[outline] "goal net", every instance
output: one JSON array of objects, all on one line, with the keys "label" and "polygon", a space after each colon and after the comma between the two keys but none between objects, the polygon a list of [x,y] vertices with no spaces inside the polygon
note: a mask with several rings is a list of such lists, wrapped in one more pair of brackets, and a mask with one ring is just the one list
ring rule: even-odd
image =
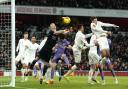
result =
[{"label": "goal net", "polygon": [[14,62],[15,56],[15,1],[13,0],[0,0],[0,87],[10,86],[15,87],[15,60]]}]

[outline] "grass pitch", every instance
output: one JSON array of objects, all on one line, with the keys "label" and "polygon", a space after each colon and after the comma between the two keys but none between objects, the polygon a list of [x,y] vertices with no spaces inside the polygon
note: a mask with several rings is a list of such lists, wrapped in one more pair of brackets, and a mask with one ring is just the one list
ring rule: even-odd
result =
[{"label": "grass pitch", "polygon": [[[112,77],[105,76],[106,84],[106,85],[97,84],[91,85],[87,83],[87,76],[80,76],[76,77],[77,76],[73,77],[70,77],[71,80],[68,82],[65,80],[63,78],[61,82],[58,81],[58,78],[55,78],[55,83],[51,85],[45,84],[44,83],[41,85],[40,85],[38,80],[32,77],[29,77],[29,80],[26,82],[21,83],[23,82],[20,82],[20,80],[22,78],[18,77],[16,79],[16,87],[14,88],[0,87],[0,89],[128,89],[128,77],[118,77],[119,83],[118,85],[114,84],[114,81]],[[99,76],[98,79],[99,80],[101,80]]]}]

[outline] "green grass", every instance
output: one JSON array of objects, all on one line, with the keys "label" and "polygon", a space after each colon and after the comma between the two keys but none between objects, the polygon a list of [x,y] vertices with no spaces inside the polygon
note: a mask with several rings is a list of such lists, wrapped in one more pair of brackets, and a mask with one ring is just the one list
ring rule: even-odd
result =
[{"label": "green grass", "polygon": [[[18,77],[16,79],[16,87],[14,88],[6,88],[4,87],[0,88],[1,89],[128,89],[128,77],[118,77],[119,83],[118,85],[115,85],[112,77],[109,77],[105,76],[106,84],[106,85],[97,84],[91,85],[90,86],[87,82],[87,75],[86,77],[82,76],[84,77],[71,77],[70,80],[71,78],[70,82],[68,82],[65,80],[64,79],[60,82],[59,83],[58,78],[55,79],[55,83],[51,85],[44,84],[40,85],[38,80],[33,78],[34,77],[30,77],[28,82],[21,83],[20,80],[22,78]],[[98,77],[98,80],[100,80],[100,77]]]}]

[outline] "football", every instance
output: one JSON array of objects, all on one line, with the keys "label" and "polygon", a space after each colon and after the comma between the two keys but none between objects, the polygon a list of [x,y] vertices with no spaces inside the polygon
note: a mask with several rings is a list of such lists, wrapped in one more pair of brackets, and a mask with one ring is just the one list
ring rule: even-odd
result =
[{"label": "football", "polygon": [[71,20],[70,17],[62,17],[62,20],[63,24],[70,24]]}]

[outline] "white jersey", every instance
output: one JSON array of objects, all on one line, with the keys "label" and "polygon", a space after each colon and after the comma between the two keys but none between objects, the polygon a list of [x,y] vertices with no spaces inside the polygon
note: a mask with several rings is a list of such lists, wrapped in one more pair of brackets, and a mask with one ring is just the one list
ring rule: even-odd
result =
[{"label": "white jersey", "polygon": [[20,39],[18,43],[18,45],[16,51],[18,52],[19,50],[19,54],[23,55],[24,54],[26,49],[27,49],[26,46],[29,42],[29,40],[27,39]]},{"label": "white jersey", "polygon": [[[88,47],[93,46],[95,45],[92,45],[88,44],[88,42],[86,40],[87,37],[80,31],[79,30],[76,34],[75,39],[74,46],[73,44],[73,49],[79,50],[83,50],[81,49],[85,46],[84,45]],[[90,36],[92,35],[91,33]],[[88,35],[88,37],[89,37],[89,36]]]},{"label": "white jersey", "polygon": [[93,23],[91,23],[91,29],[92,31],[97,37],[98,38],[103,35],[106,35],[107,36],[106,32],[107,34],[107,31],[104,31],[102,27],[102,26],[109,27],[114,27],[116,25],[113,24],[105,23],[98,21],[97,20],[97,24]]},{"label": "white jersey", "polygon": [[26,60],[31,63],[35,58],[37,49],[38,49],[39,45],[36,43],[34,43],[34,44],[30,42],[27,46],[28,47],[26,51],[25,52],[25,60]]},{"label": "white jersey", "polygon": [[[92,46],[94,47],[90,47],[89,53],[96,53],[97,55],[97,46]],[[90,40],[90,44],[95,45],[96,37],[96,35],[92,35],[92,36]]]},{"label": "white jersey", "polygon": [[[100,58],[98,54],[97,53],[97,46],[93,46],[92,48],[91,46],[88,54],[89,62],[90,65],[95,64],[97,64],[99,62]],[[95,44],[96,39],[96,35],[92,35],[91,39],[90,40],[90,44]]]}]

